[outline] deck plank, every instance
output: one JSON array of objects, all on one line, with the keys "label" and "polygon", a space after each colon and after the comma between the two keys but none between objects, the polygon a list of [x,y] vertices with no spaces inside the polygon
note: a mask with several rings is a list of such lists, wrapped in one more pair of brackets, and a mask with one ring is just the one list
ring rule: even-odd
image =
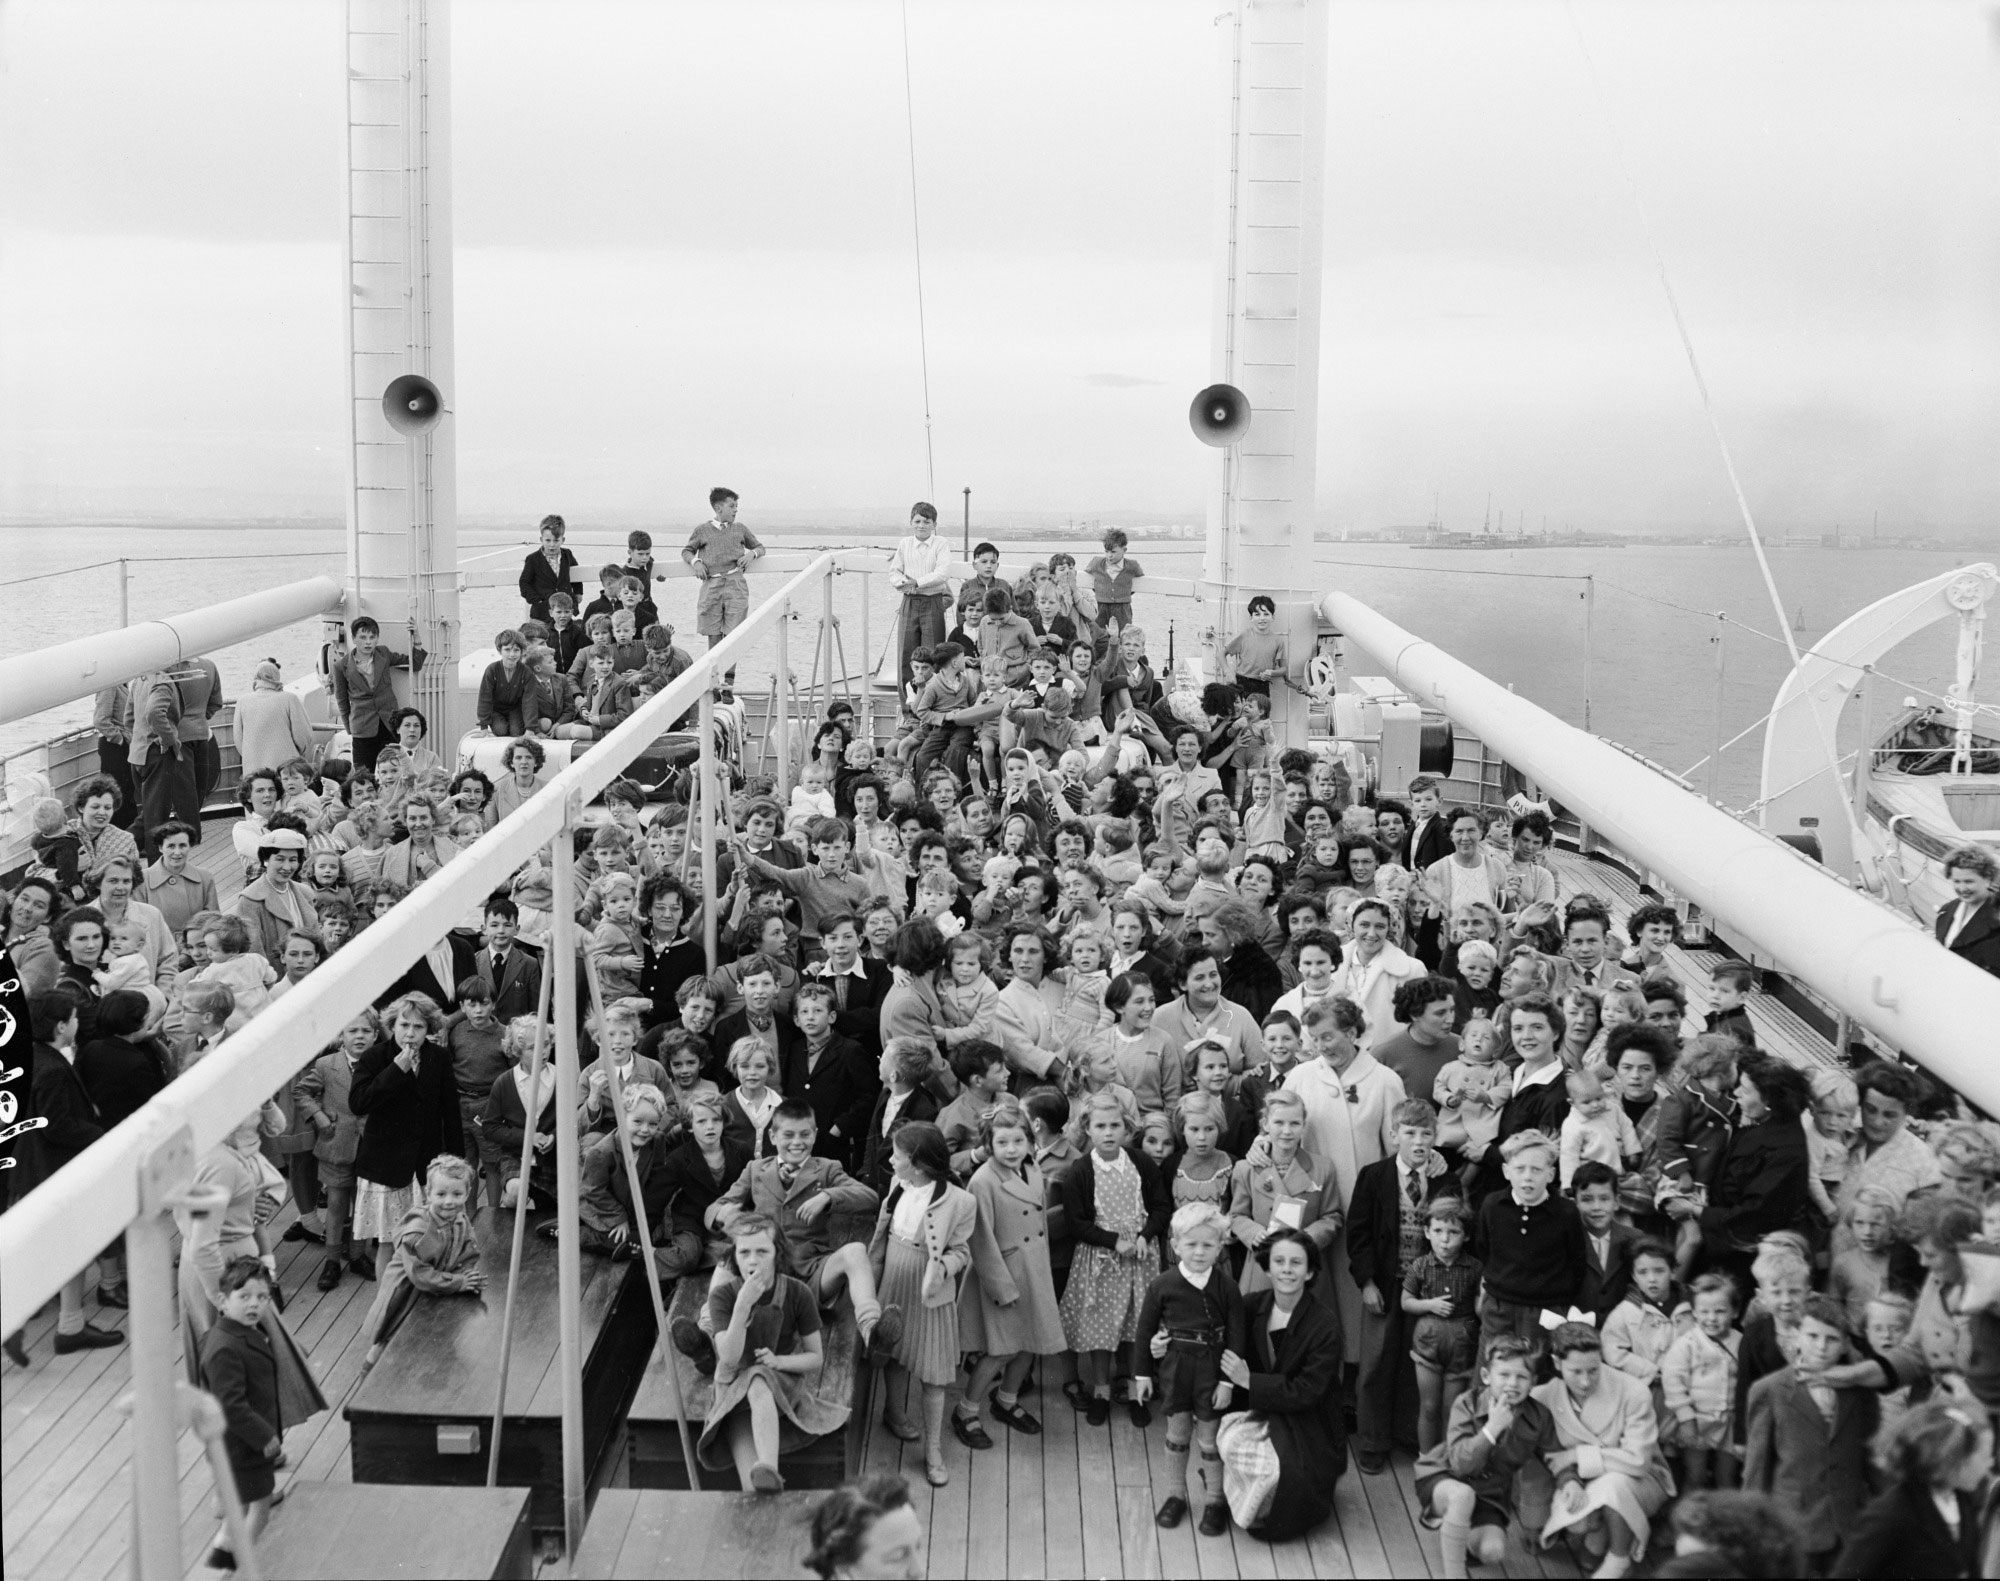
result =
[{"label": "deck plank", "polygon": [[[950,1480],[944,1487],[935,1489],[932,1496],[930,1566],[929,1574],[939,1581],[962,1581],[971,1573],[967,1569],[973,1504],[971,1487],[976,1471],[968,1462],[974,1459],[990,1462],[994,1452],[976,1456],[957,1441],[947,1422],[943,1430],[942,1447]],[[914,1483],[926,1482],[924,1446],[921,1442],[906,1447],[906,1479]],[[911,1386],[912,1421],[922,1424],[921,1391],[913,1379]],[[983,1484],[993,1473],[982,1467],[976,1472]],[[1005,1497],[1003,1467],[1000,1496]]]},{"label": "deck plank", "polygon": [[[1046,1432],[1040,1435],[1015,1432],[998,1423],[989,1421],[989,1430],[996,1435],[996,1453],[1003,1454],[1007,1460],[1006,1545],[1008,1576],[1033,1581],[1066,1572],[1052,1570],[1048,1564],[1045,1500],[1056,1491],[1045,1468]],[[1033,1391],[1024,1391],[1019,1402],[1021,1408],[1039,1415],[1042,1408]],[[970,1568],[978,1571],[977,1549],[969,1553]]]},{"label": "deck plank", "polygon": [[[1161,1573],[1167,1576],[1196,1576],[1207,1578],[1216,1573],[1201,1559],[1194,1527],[1199,1513],[1191,1504],[1189,1516],[1175,1529],[1154,1528],[1154,1539]],[[1171,1496],[1188,1497],[1185,1487],[1176,1487],[1169,1472],[1165,1440],[1165,1417],[1157,1417],[1153,1425],[1142,1433],[1133,1428],[1133,1435],[1141,1441],[1135,1448],[1143,1448],[1148,1475],[1149,1517]],[[1114,1453],[1122,1455],[1129,1440],[1121,1440]],[[1123,1408],[1118,1408],[1113,1421],[1123,1415]]]},{"label": "deck plank", "polygon": [[1351,1469],[1337,1481],[1335,1492],[1335,1516],[1345,1552],[1345,1559],[1360,1576],[1382,1576],[1391,1574],[1386,1551],[1377,1531],[1366,1491],[1358,1485],[1363,1479],[1358,1469]]},{"label": "deck plank", "polygon": [[1044,1426],[1042,1458],[1043,1474],[1042,1514],[1047,1575],[1059,1578],[1101,1573],[1094,1568],[1086,1569],[1084,1512],[1094,1500],[1101,1502],[1104,1490],[1099,1479],[1086,1486],[1085,1469],[1078,1457],[1078,1418],[1058,1384],[1061,1358],[1044,1358],[1038,1369],[1043,1380],[1038,1407]]},{"label": "deck plank", "polygon": [[1422,1576],[1430,1572],[1430,1561],[1419,1541],[1416,1521],[1397,1484],[1393,1470],[1378,1476],[1363,1476],[1359,1479],[1375,1523],[1375,1529],[1387,1558],[1387,1573],[1396,1576]]}]

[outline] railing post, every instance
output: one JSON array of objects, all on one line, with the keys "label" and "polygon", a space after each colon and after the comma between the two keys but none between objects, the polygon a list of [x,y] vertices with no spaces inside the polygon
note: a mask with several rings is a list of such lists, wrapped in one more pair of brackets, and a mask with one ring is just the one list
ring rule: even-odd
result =
[{"label": "railing post", "polygon": [[872,572],[864,567],[860,575],[861,597],[861,651],[864,673],[861,692],[860,727],[872,748],[874,744],[875,729],[874,668],[869,656],[872,652]]},{"label": "railing post", "polygon": [[1726,617],[1718,611],[1713,641],[1715,654],[1713,701],[1705,795],[1710,803],[1718,805],[1718,778],[1722,733],[1722,713],[1724,702]]},{"label": "railing post", "polygon": [[767,728],[774,731],[778,762],[776,798],[781,807],[788,804],[791,785],[790,755],[790,730],[792,702],[792,683],[789,655],[789,629],[792,617],[791,603],[788,597],[781,606],[777,640],[776,720],[767,722]]},{"label": "railing post", "polygon": [[1585,652],[1584,661],[1583,729],[1590,733],[1592,726],[1591,684],[1594,654],[1594,620],[1595,588],[1594,575],[1586,575],[1584,623]]},{"label": "railing post", "polygon": [[119,623],[121,628],[129,627],[129,559],[121,558],[117,561],[118,573]]},{"label": "railing post", "polygon": [[195,1160],[192,1133],[183,1125],[161,1139],[140,1169],[140,1213],[126,1229],[132,1382],[131,1445],[132,1489],[130,1571],[137,1581],[178,1581],[184,1573],[181,1533],[176,1385],[182,1366],[176,1327],[178,1302],[173,1267],[171,1204],[192,1178]]},{"label": "railing post", "polygon": [[699,833],[703,899],[703,940],[708,970],[712,973],[718,969],[718,919],[714,805],[718,789],[716,781],[717,759],[714,743],[714,678],[711,674],[711,685],[701,692],[698,707],[699,755],[697,769],[700,792],[701,825]]},{"label": "railing post", "polygon": [[556,1148],[557,1158],[559,1356],[562,1431],[561,1451],[565,1553],[573,1561],[583,1533],[586,1495],[582,1385],[581,1286],[579,1233],[580,1151],[576,1105],[579,1066],[577,1036],[577,960],[580,940],[575,915],[575,874],[573,828],[576,807],[571,803],[554,843],[551,866],[554,903],[550,947],[553,954],[556,1063]]},{"label": "railing post", "polygon": [[832,673],[835,661],[833,591],[832,573],[822,573],[822,618],[821,639],[825,688],[824,698],[814,719],[812,728],[815,733],[835,701],[835,678]]}]

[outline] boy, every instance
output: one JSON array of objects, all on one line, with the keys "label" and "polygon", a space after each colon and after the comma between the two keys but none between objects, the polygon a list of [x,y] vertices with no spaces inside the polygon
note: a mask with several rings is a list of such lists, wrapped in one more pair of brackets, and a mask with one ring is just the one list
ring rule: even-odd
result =
[{"label": "boy", "polygon": [[1428,1249],[1426,1226],[1430,1202],[1451,1185],[1442,1156],[1436,1153],[1437,1113],[1426,1099],[1406,1099],[1394,1111],[1396,1153],[1363,1167],[1356,1177],[1348,1211],[1347,1248],[1350,1272],[1361,1293],[1364,1310],[1357,1400],[1356,1462],[1364,1474],[1377,1475],[1386,1469],[1392,1444],[1399,1436],[1414,1439],[1418,1396],[1401,1300],[1406,1273]]},{"label": "boy", "polygon": [[634,530],[628,533],[626,562],[624,568],[626,575],[637,579],[649,590],[652,582],[664,579],[664,574],[656,571],[654,566],[653,541],[649,533],[643,530]]},{"label": "boy", "polygon": [[518,946],[519,908],[513,900],[502,893],[489,896],[483,908],[482,944],[476,959],[476,971],[489,988],[495,1017],[503,1026],[517,1017],[534,1013],[539,1003],[541,963],[539,958]]},{"label": "boy", "polygon": [[1019,746],[1028,749],[1039,743],[1047,749],[1053,759],[1068,751],[1081,750],[1084,745],[1083,733],[1073,714],[1074,700],[1068,689],[1061,685],[1051,685],[1044,697],[1040,708],[1024,706],[1030,695],[1026,690],[1014,693],[1005,710],[1005,718],[1020,731]]},{"label": "boy", "polygon": [[718,486],[710,491],[712,518],[695,528],[681,558],[694,569],[701,586],[697,601],[697,631],[707,639],[711,648],[743,621],[747,613],[748,593],[744,569],[766,552],[754,534],[737,522],[739,498],[734,490]]},{"label": "boy", "polygon": [[1581,1220],[1588,1249],[1588,1262],[1579,1290],[1577,1305],[1590,1314],[1601,1329],[1610,1312],[1622,1302],[1632,1283],[1635,1248],[1644,1239],[1640,1231],[1615,1219],[1619,1204],[1617,1171],[1601,1162],[1587,1161],[1576,1169],[1570,1190]]},{"label": "boy", "polygon": [[584,615],[586,621],[600,614],[608,617],[624,604],[619,594],[627,575],[624,567],[616,563],[607,563],[600,568],[600,595],[585,606]]},{"label": "boy", "polygon": [[1807,1295],[1792,1344],[1795,1363],[1755,1382],[1750,1391],[1743,1487],[1748,1492],[1768,1494],[1793,1516],[1813,1573],[1822,1573],[1875,1490],[1868,1452],[1881,1413],[1877,1394],[1866,1388],[1833,1388],[1818,1380],[1825,1370],[1841,1363],[1848,1347],[1848,1332],[1840,1304],[1827,1294]]},{"label": "boy", "polygon": [[[49,878],[61,891],[65,905],[73,905],[85,899],[89,892],[81,877],[81,840],[69,826],[66,808],[61,801],[52,797],[41,797],[35,801],[32,811],[34,865],[30,869],[31,875]],[[155,842],[161,843],[156,831]]]},{"label": "boy", "polygon": [[648,651],[638,636],[637,618],[633,611],[621,608],[611,616],[611,645],[614,655],[614,670],[620,677],[628,677],[642,671],[647,665]]},{"label": "boy", "polygon": [[1141,1305],[1132,1353],[1131,1403],[1135,1418],[1152,1396],[1158,1370],[1160,1406],[1167,1416],[1166,1458],[1168,1495],[1154,1514],[1159,1527],[1176,1528],[1186,1516],[1190,1439],[1198,1440],[1200,1458],[1194,1490],[1202,1502],[1199,1533],[1210,1537],[1226,1534],[1230,1522],[1217,1443],[1218,1421],[1233,1399],[1233,1387],[1222,1378],[1220,1366],[1223,1354],[1248,1355],[1243,1297],[1231,1276],[1218,1262],[1227,1232],[1227,1220],[1213,1203],[1188,1203],[1174,1211],[1169,1232],[1177,1264],[1151,1280]]},{"label": "boy", "polygon": [[410,628],[411,647],[408,655],[380,646],[380,625],[373,617],[363,615],[348,627],[353,645],[332,671],[337,712],[353,740],[351,760],[357,768],[372,770],[379,755],[394,739],[390,720],[398,707],[392,678],[395,670],[421,671],[427,657],[414,622]]},{"label": "boy", "polygon": [[975,702],[975,682],[965,671],[965,651],[952,642],[942,642],[930,650],[935,672],[916,701],[916,714],[928,732],[914,759],[913,774],[919,783],[926,783],[931,770],[942,760],[954,779],[963,779],[976,728],[959,722],[958,713],[971,710]]},{"label": "boy", "polygon": [[934,673],[932,650],[928,647],[918,647],[908,658],[906,665],[909,675],[902,688],[902,706],[898,717],[897,734],[891,746],[891,754],[907,768],[928,736],[928,727],[920,719],[919,702]]},{"label": "boy", "polygon": [[[220,1276],[221,1303],[215,1323],[201,1339],[199,1351],[200,1382],[221,1408],[225,1425],[223,1443],[244,1511],[246,1535],[255,1540],[269,1520],[276,1470],[284,1465],[277,1358],[260,1323],[271,1296],[272,1277],[255,1257],[232,1258]],[[212,1569],[236,1569],[226,1527],[204,1562]]]},{"label": "boy", "polygon": [[531,718],[539,717],[538,696],[532,673],[523,662],[527,643],[519,631],[511,628],[500,631],[494,641],[499,658],[485,669],[479,687],[476,709],[477,726],[491,736],[519,737],[527,732]]},{"label": "boy", "polygon": [[972,555],[974,574],[960,588],[960,600],[970,597],[977,599],[983,609],[985,596],[997,587],[1013,592],[1011,585],[996,576],[1001,553],[993,543],[983,541],[974,548]]},{"label": "boy", "polygon": [[351,1110],[349,1094],[359,1054],[352,1052],[344,1034],[341,1042],[316,1058],[296,1080],[293,1091],[295,1113],[313,1129],[312,1151],[325,1201],[321,1225],[327,1256],[318,1273],[317,1289],[329,1292],[339,1284],[344,1257],[352,1271],[365,1280],[375,1279],[372,1251],[353,1242],[352,1207],[356,1190],[354,1168],[362,1122]]},{"label": "boy", "polygon": [[984,598],[984,616],[977,639],[982,660],[989,654],[997,654],[1002,662],[1006,683],[1017,687],[1027,675],[1029,659],[1039,646],[1038,634],[1026,619],[1014,613],[1011,594],[998,586]]},{"label": "boy", "polygon": [[[745,870],[774,884],[799,901],[801,933],[812,942],[808,962],[818,959],[822,923],[837,914],[857,914],[872,896],[867,880],[847,868],[854,848],[847,823],[837,818],[819,817],[805,825],[814,860],[810,865],[794,869],[782,867],[751,851],[747,843],[739,838],[734,849]],[[862,860],[864,867],[874,860],[864,852]]]},{"label": "boy", "polygon": [[1439,783],[1428,775],[1419,775],[1409,780],[1407,788],[1411,814],[1408,843],[1398,864],[1415,873],[1423,873],[1435,862],[1453,854],[1448,824],[1440,816],[1442,801]]},{"label": "boy", "polygon": [[1443,1442],[1419,1457],[1415,1469],[1415,1488],[1425,1526],[1439,1530],[1443,1576],[1466,1577],[1469,1556],[1496,1568],[1506,1560],[1508,1521],[1518,1513],[1525,1532],[1538,1533],[1548,1514],[1553,1488],[1545,1457],[1558,1452],[1561,1443],[1548,1407],[1530,1396],[1535,1377],[1535,1351],[1531,1340],[1509,1333],[1489,1338],[1484,1348],[1479,1388],[1462,1395],[1451,1410]]},{"label": "boy", "polygon": [[1611,926],[1609,915],[1594,904],[1580,900],[1571,903],[1564,923],[1564,965],[1566,970],[1557,990],[1563,994],[1576,987],[1604,989],[1609,987],[1612,973],[1607,969],[1606,958]]},{"label": "boy", "polygon": [[1510,1333],[1532,1342],[1539,1336],[1543,1310],[1565,1313],[1576,1303],[1589,1254],[1582,1223],[1574,1204],[1549,1194],[1558,1168],[1556,1145],[1541,1130],[1525,1129],[1501,1143],[1502,1173],[1511,1189],[1486,1198],[1476,1220],[1475,1251],[1484,1266],[1478,1315],[1485,1338]]},{"label": "boy", "polygon": [[950,558],[948,549],[936,535],[936,508],[921,500],[912,507],[909,523],[912,535],[899,541],[893,556],[889,581],[902,595],[899,660],[903,683],[907,686],[913,677],[913,661],[917,652],[945,640],[945,614],[949,596],[947,569]]},{"label": "boy", "polygon": [[[863,1137],[877,1090],[874,1062],[860,1043],[836,1033],[836,988],[824,976],[803,981],[796,990],[792,1012],[803,1041],[803,1078],[798,1094],[812,1106],[816,1124],[815,1154],[846,1164],[853,1161],[858,1142]],[[843,940],[858,940],[852,917],[842,913],[833,919]]]},{"label": "boy", "polygon": [[568,593],[560,593],[549,596],[549,632],[547,643],[554,657],[555,667],[559,673],[568,674],[586,643],[584,628],[577,619],[575,602]]},{"label": "boy", "polygon": [[1480,1264],[1465,1253],[1466,1211],[1460,1200],[1441,1195],[1428,1204],[1425,1231],[1430,1250],[1416,1259],[1404,1276],[1400,1305],[1407,1319],[1413,1319],[1411,1357],[1415,1365],[1418,1394],[1418,1435],[1420,1452],[1429,1452],[1443,1440],[1444,1428],[1460,1395],[1470,1386],[1478,1345],[1477,1304]]},{"label": "boy", "polygon": [[[482,975],[469,975],[455,985],[458,1007],[445,1019],[444,1042],[451,1058],[467,1152],[478,1155],[478,1116],[485,1107],[496,1079],[514,1065],[504,1046],[504,1026],[495,1013],[493,989]],[[484,1165],[489,1201],[500,1201],[501,1169],[497,1159],[487,1161],[475,1155],[470,1162]],[[473,1174],[466,1213],[476,1212],[479,1198],[479,1174]]]},{"label": "boy", "polygon": [[992,1042],[974,1038],[963,1042],[951,1053],[951,1065],[962,1089],[935,1120],[950,1150],[953,1175],[963,1185],[990,1154],[980,1142],[981,1124],[998,1100],[1007,1093],[1012,1071],[1003,1050]]},{"label": "boy", "polygon": [[1755,1032],[1746,1004],[1748,996],[1756,987],[1757,975],[1754,968],[1742,961],[1721,961],[1711,971],[1711,1007],[1706,1016],[1706,1031],[1734,1036],[1749,1052],[1757,1049]]},{"label": "boy", "polygon": [[1128,535],[1122,530],[1114,528],[1106,531],[1102,539],[1103,553],[1090,559],[1084,570],[1090,577],[1098,608],[1098,620],[1108,631],[1121,632],[1132,624],[1133,583],[1144,574],[1138,562],[1128,557]]},{"label": "boy", "polygon": [[1286,667],[1286,648],[1283,634],[1274,630],[1275,602],[1269,596],[1259,594],[1248,602],[1250,629],[1238,633],[1224,648],[1224,657],[1231,661],[1232,678],[1239,694],[1260,694],[1268,700],[1271,680],[1284,674]]},{"label": "boy", "polygon": [[1044,1184],[1052,1276],[1058,1296],[1065,1287],[1074,1252],[1074,1240],[1068,1230],[1066,1212],[1061,1200],[1061,1182],[1081,1152],[1067,1134],[1070,1112],[1069,1101],[1058,1088],[1044,1085],[1029,1088],[1022,1096],[1022,1105],[1029,1118],[1034,1162]]},{"label": "boy", "polygon": [[[880,1304],[865,1244],[854,1242],[832,1246],[833,1214],[872,1214],[880,1204],[877,1192],[851,1178],[837,1161],[815,1154],[816,1122],[809,1102],[790,1096],[775,1111],[770,1122],[771,1155],[751,1162],[715,1206],[716,1225],[722,1230],[743,1213],[762,1214],[779,1224],[790,1250],[792,1272],[813,1290],[823,1312],[831,1311],[844,1290],[850,1297],[862,1346],[876,1357],[890,1354],[902,1333],[901,1309]],[[677,1319],[672,1324],[672,1341],[705,1374],[712,1372],[715,1358],[711,1336],[691,1320]]]}]

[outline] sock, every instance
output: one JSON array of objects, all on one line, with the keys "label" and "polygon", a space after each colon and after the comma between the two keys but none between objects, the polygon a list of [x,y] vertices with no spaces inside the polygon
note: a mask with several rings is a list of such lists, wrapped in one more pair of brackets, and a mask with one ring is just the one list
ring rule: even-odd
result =
[{"label": "sock", "polygon": [[1196,1471],[1202,1486],[1203,1504],[1216,1505],[1224,1502],[1224,1489],[1220,1456],[1214,1449],[1204,1446],[1201,1451]]},{"label": "sock", "polygon": [[855,1314],[858,1332],[863,1344],[867,1343],[881,1315],[882,1309],[879,1301],[872,1300],[866,1303],[855,1302]]},{"label": "sock", "polygon": [[70,1336],[81,1333],[86,1325],[84,1313],[80,1307],[73,1311],[63,1310],[59,1314],[56,1332],[61,1335]]},{"label": "sock", "polygon": [[1018,1396],[1007,1392],[1003,1389],[996,1388],[993,1394],[993,1398],[997,1404],[1006,1409],[1012,1410],[1018,1406]]},{"label": "sock", "polygon": [[1443,1575],[1449,1578],[1465,1578],[1468,1574],[1467,1556],[1471,1529],[1468,1522],[1445,1517],[1440,1528],[1440,1540]]},{"label": "sock", "polygon": [[1184,1495],[1187,1488],[1190,1446],[1185,1442],[1176,1443],[1170,1438],[1166,1444],[1167,1478],[1168,1496]]}]

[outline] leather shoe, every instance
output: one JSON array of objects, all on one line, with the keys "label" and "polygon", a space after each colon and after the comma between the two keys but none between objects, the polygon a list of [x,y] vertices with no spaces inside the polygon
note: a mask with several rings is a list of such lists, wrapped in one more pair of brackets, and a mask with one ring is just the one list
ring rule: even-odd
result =
[{"label": "leather shoe", "polygon": [[1038,1419],[1017,1405],[1012,1407],[1002,1405],[995,1395],[989,1395],[988,1404],[996,1419],[1004,1423],[1010,1430],[1031,1435],[1039,1434],[1043,1429]]},{"label": "leather shoe", "polygon": [[100,1285],[97,1292],[97,1302],[100,1307],[118,1310],[127,1310],[129,1306],[129,1295],[126,1285],[122,1284]]},{"label": "leather shoe", "polygon": [[0,1347],[4,1354],[18,1366],[26,1368],[32,1364],[21,1334],[17,1332],[7,1337]]},{"label": "leather shoe", "polygon": [[1197,1525],[1200,1535],[1212,1537],[1224,1534],[1228,1531],[1230,1517],[1225,1503],[1211,1503],[1204,1510]]},{"label": "leather shoe", "polygon": [[1389,1461],[1386,1454],[1375,1452],[1355,1450],[1355,1461],[1360,1471],[1366,1475],[1381,1475],[1387,1470]]},{"label": "leather shoe", "polygon": [[1103,1397],[1092,1395],[1086,1409],[1086,1420],[1089,1425],[1094,1427],[1107,1425],[1111,1402]]},{"label": "leather shoe", "polygon": [[54,1349],[57,1354],[67,1354],[81,1350],[113,1347],[125,1343],[125,1336],[119,1332],[100,1329],[86,1323],[83,1328],[74,1334],[57,1333],[54,1338]]},{"label": "leather shoe", "polygon": [[702,1376],[712,1376],[718,1361],[711,1337],[692,1319],[676,1318],[670,1322],[670,1337],[675,1349],[688,1358]]},{"label": "leather shoe", "polygon": [[283,1234],[282,1239],[286,1241],[304,1241],[316,1244],[324,1244],[325,1237],[307,1227],[302,1219],[294,1222]]},{"label": "leather shoe", "polygon": [[980,1421],[954,1412],[951,1419],[954,1435],[967,1447],[976,1450],[988,1450],[994,1447],[994,1442]]},{"label": "leather shoe", "polygon": [[1155,1522],[1160,1528],[1170,1529],[1179,1527],[1187,1515],[1189,1506],[1185,1498],[1178,1496],[1170,1496],[1156,1509]]},{"label": "leather shoe", "polygon": [[342,1274],[342,1263],[338,1257],[328,1257],[323,1263],[317,1278],[317,1289],[323,1292],[330,1291],[338,1287]]},{"label": "leather shoe", "polygon": [[372,1256],[358,1253],[349,1258],[348,1269],[362,1279],[371,1282],[376,1280],[376,1275]]}]

